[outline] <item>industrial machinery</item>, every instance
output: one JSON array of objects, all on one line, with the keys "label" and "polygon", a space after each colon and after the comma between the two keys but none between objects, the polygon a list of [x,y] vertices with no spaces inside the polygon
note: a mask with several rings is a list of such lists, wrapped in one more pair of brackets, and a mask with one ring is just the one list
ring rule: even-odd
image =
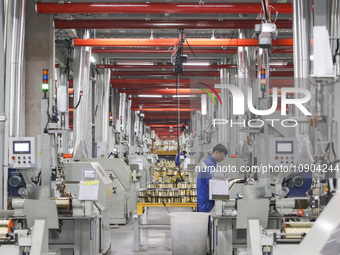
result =
[{"label": "industrial machinery", "polygon": [[92,159],[84,159],[81,161],[94,162],[98,162],[102,166],[106,173],[113,182],[113,194],[111,203],[110,214],[109,218],[110,224],[126,224],[130,218],[132,214],[136,209],[137,197],[136,185],[135,183],[139,180],[133,180],[132,177],[133,171],[131,171],[129,167],[122,158],[110,158],[106,159],[102,158],[96,158]]}]

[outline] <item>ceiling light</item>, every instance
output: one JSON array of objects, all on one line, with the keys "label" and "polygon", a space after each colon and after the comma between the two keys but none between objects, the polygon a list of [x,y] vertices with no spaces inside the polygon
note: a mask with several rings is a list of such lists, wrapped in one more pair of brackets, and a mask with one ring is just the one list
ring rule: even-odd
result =
[{"label": "ceiling light", "polygon": [[288,65],[288,62],[271,62],[270,65],[282,65],[280,66]]},{"label": "ceiling light", "polygon": [[138,97],[143,97],[148,98],[146,97],[153,98],[160,98],[163,96],[161,95],[138,95]]},{"label": "ceiling light", "polygon": [[154,65],[154,62],[150,61],[117,61],[116,64],[119,65]]},{"label": "ceiling light", "polygon": [[193,95],[174,95],[171,97],[175,98],[179,97],[180,98],[185,98],[192,97],[196,97]]},{"label": "ceiling light", "polygon": [[183,65],[190,66],[208,66],[211,64],[208,62],[186,62],[188,63],[183,63]]},{"label": "ceiling light", "polygon": [[216,39],[214,35],[214,30],[213,30],[211,38],[211,40],[215,40]]}]

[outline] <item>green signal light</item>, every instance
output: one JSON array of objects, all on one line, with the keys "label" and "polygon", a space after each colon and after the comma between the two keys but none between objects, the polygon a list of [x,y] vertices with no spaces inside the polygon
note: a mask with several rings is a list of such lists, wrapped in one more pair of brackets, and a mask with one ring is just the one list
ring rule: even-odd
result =
[{"label": "green signal light", "polygon": [[49,84],[47,83],[43,83],[42,86],[42,91],[45,92],[49,90]]}]

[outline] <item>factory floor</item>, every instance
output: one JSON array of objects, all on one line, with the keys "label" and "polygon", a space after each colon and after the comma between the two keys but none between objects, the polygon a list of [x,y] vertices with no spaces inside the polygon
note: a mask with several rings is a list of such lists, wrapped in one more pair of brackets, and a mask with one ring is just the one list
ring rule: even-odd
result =
[{"label": "factory floor", "polygon": [[[133,238],[134,234],[133,225],[133,219],[129,219],[131,220],[125,225],[120,225],[116,228],[112,225],[111,232],[111,255],[130,255],[134,254],[145,255],[171,255],[171,233],[170,229],[141,229],[141,242],[140,251],[137,252],[133,251]],[[148,219],[148,224],[170,224],[170,219],[165,208],[163,207],[158,208],[149,208]],[[191,211],[187,208],[169,208],[170,213],[174,212]]]}]

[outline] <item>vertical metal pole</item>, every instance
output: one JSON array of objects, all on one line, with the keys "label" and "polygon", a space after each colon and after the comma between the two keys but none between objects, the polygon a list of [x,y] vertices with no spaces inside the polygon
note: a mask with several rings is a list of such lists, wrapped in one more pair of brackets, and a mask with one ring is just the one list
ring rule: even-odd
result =
[{"label": "vertical metal pole", "polygon": [[7,23],[6,48],[6,86],[9,91],[9,113],[9,128],[10,136],[18,137],[22,135],[22,121],[23,117],[22,100],[23,74],[23,57],[24,49],[25,27],[26,0],[19,1],[17,0],[11,0],[8,5]]},{"label": "vertical metal pole", "polygon": [[[310,91],[311,88],[308,79],[310,71],[310,53],[311,31],[312,18],[311,16],[312,12],[311,1],[299,0],[293,0],[293,46],[294,68],[294,86],[297,88],[302,88],[306,89]],[[306,133],[310,133],[308,125],[302,123],[298,125],[297,132],[299,134]],[[302,116],[302,112],[297,111],[298,118]],[[306,104],[307,108],[309,108],[309,104]]]},{"label": "vertical metal pole", "polygon": [[[102,88],[103,93],[102,102],[102,141],[107,147],[109,140],[109,130],[108,132],[109,124],[109,105],[110,87],[110,82],[111,70],[109,69],[104,69],[103,81]],[[109,65],[109,63],[108,59],[104,62]]]},{"label": "vertical metal pole", "polygon": [[[94,73],[92,73],[92,85],[91,89],[92,93],[91,92],[92,99],[91,97],[92,111],[92,158],[96,158],[97,156],[96,138],[95,133],[95,106],[96,86],[96,82]],[[94,72],[94,70],[90,70],[93,72]],[[94,66],[93,68],[90,69],[94,69]]]},{"label": "vertical metal pole", "polygon": [[[5,96],[4,98],[5,93],[4,74],[5,66],[4,47],[5,49],[4,40],[5,36],[4,35],[4,3],[3,3],[1,4],[0,5],[0,116],[5,116]],[[4,179],[4,170],[5,172],[4,163],[4,156],[6,149],[5,140],[4,142],[5,134],[5,121],[0,121],[0,210],[4,210],[3,200],[4,202],[3,197],[6,192],[7,194],[7,190],[4,190],[4,182],[8,183],[6,182],[8,181]]]}]

